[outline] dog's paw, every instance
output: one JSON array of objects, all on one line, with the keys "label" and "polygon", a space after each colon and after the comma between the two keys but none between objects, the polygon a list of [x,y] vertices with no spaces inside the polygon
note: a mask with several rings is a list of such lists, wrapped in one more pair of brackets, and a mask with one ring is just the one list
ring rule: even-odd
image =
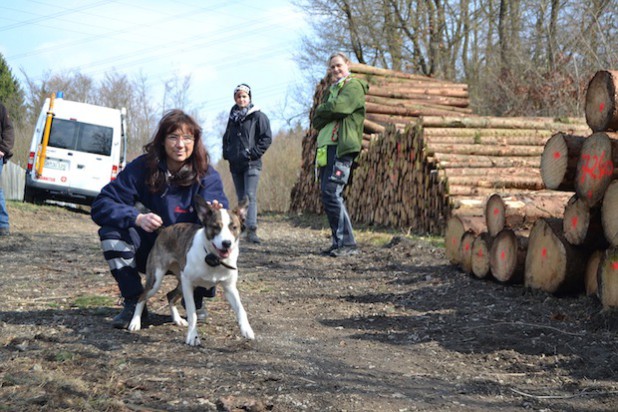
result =
[{"label": "dog's paw", "polygon": [[188,326],[188,322],[184,319],[180,317],[173,319],[173,321],[176,325],[184,327],[186,327]]},{"label": "dog's paw", "polygon": [[200,346],[201,343],[199,337],[196,332],[195,334],[189,333],[187,336],[186,340],[186,344],[190,345],[191,346]]},{"label": "dog's paw", "polygon": [[250,326],[246,326],[248,327],[241,328],[241,335],[245,338],[250,340],[254,340],[255,338],[254,332]]},{"label": "dog's paw", "polygon": [[134,317],[131,321],[128,327],[128,330],[131,331],[139,331],[141,328],[141,321],[140,317]]}]

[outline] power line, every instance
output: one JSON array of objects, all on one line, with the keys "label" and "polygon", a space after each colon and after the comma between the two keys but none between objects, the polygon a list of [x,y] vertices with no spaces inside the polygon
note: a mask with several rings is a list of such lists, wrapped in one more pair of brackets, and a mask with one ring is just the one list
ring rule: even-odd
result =
[{"label": "power line", "polygon": [[113,1],[104,0],[91,4],[69,9],[48,15],[43,16],[36,18],[13,24],[8,26],[0,27],[0,32],[5,31],[24,26],[51,19],[65,15],[72,14],[80,11],[98,7],[101,5],[112,2]]}]

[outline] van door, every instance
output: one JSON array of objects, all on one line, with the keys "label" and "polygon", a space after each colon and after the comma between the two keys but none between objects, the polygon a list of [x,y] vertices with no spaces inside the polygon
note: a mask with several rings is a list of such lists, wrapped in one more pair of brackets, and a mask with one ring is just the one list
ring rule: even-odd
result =
[{"label": "van door", "polygon": [[53,120],[47,152],[47,158],[45,164],[46,174],[57,179],[60,184],[68,188],[71,193],[95,196],[110,179],[112,164],[111,154],[114,128],[57,118]]}]

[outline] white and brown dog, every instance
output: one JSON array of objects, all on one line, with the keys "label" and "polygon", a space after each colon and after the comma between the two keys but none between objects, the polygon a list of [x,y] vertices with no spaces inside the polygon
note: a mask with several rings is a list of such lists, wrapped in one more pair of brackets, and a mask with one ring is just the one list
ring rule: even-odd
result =
[{"label": "white and brown dog", "polygon": [[[200,341],[197,330],[197,319],[195,303],[193,295],[194,288],[199,286],[210,288],[220,284],[231,307],[235,312],[242,336],[248,339],[254,339],[254,333],[250,325],[237,288],[238,271],[236,266],[239,253],[239,241],[247,209],[247,201],[243,201],[232,211],[226,209],[213,207],[199,195],[194,197],[194,204],[201,224],[183,223],[174,224],[162,230],[158,236],[147,261],[145,290],[140,297],[129,327],[130,332],[141,329],[141,315],[147,300],[157,292],[166,274],[174,274],[178,280],[177,288],[167,294],[173,322],[180,326],[188,326],[186,343],[192,346],[200,345]],[[182,295],[184,299],[187,321],[180,317],[176,304]]]}]

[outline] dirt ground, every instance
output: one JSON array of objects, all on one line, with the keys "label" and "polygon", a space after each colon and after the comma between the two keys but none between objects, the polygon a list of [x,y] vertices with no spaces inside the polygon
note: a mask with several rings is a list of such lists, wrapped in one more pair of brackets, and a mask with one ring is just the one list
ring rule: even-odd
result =
[{"label": "dirt ground", "polygon": [[173,286],[171,278],[150,302],[151,320],[141,332],[114,330],[109,321],[120,309],[116,287],[100,251],[95,226],[87,214],[56,207],[9,203],[13,235],[0,239],[0,293],[4,300],[0,314],[0,411],[488,411],[618,411],[618,315],[601,311],[600,304],[591,297],[554,297],[517,286],[473,279],[448,264],[441,248],[430,241],[368,230],[358,231],[362,255],[336,259],[316,254],[329,243],[327,231],[318,224],[282,215],[260,216],[263,245],[242,244],[239,264],[241,297],[256,335],[255,342],[242,339],[231,310],[221,294],[208,303],[209,319],[200,325],[201,348],[184,345],[186,329],[170,323],[163,294]]}]

